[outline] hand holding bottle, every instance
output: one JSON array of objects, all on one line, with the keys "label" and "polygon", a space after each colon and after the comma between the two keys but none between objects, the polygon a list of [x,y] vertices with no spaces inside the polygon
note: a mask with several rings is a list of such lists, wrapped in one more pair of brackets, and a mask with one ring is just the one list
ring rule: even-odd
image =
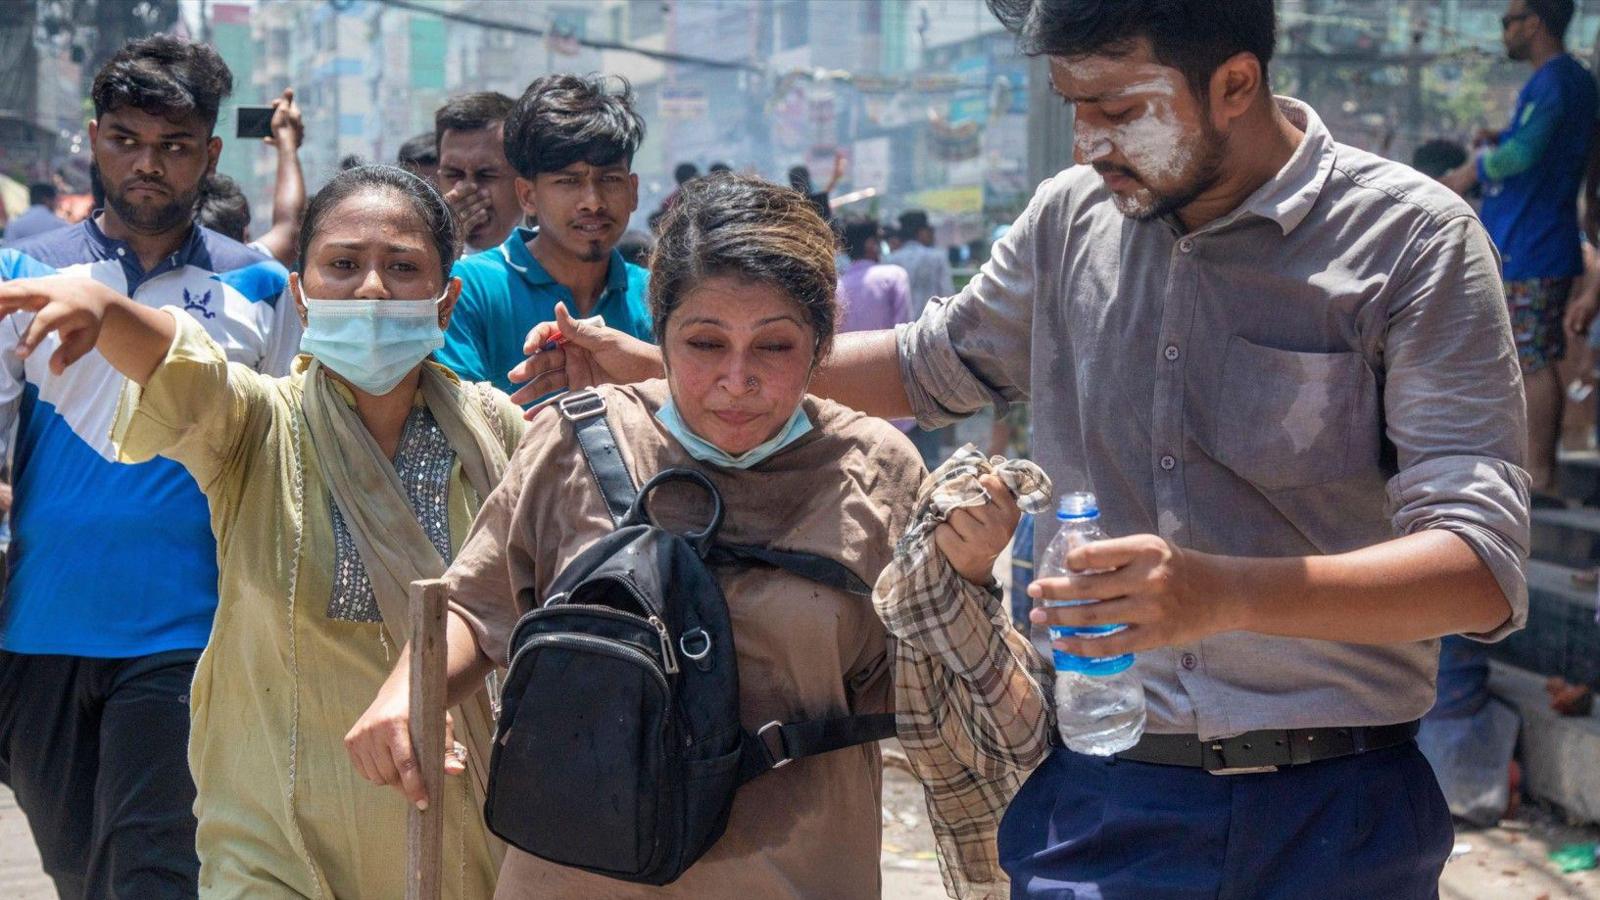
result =
[{"label": "hand holding bottle", "polygon": [[1128,626],[1121,632],[1099,638],[1072,638],[1056,641],[1057,648],[1076,655],[1111,655],[1142,651],[1191,642],[1239,627],[1219,558],[1178,547],[1158,536],[1147,534],[1101,540],[1072,549],[1065,558],[1069,573],[1036,581],[1029,589],[1030,596],[1043,601],[1094,600],[1101,602],[1071,606],[1039,606],[1032,611],[1031,620],[1037,624],[1083,628],[1120,624]]}]

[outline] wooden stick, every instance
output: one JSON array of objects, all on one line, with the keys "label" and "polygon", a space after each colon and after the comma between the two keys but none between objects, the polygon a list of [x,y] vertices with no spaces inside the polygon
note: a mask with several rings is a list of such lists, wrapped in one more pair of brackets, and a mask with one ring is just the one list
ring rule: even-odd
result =
[{"label": "wooden stick", "polygon": [[441,900],[442,884],[445,803],[443,795],[445,740],[445,589],[442,580],[414,581],[410,589],[410,728],[420,776],[430,802],[426,811],[411,807],[408,814],[407,841],[408,875],[405,900]]}]

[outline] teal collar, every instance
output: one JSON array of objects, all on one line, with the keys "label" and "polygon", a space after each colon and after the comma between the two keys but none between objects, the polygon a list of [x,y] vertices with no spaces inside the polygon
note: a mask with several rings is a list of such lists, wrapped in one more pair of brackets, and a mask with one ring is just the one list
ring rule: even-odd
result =
[{"label": "teal collar", "polygon": [[[537,234],[537,229],[518,226],[508,237],[498,250],[509,266],[520,274],[531,286],[560,285],[538,261],[531,252],[528,245]],[[625,293],[628,285],[627,266],[619,251],[612,249],[610,256],[604,294]]]}]

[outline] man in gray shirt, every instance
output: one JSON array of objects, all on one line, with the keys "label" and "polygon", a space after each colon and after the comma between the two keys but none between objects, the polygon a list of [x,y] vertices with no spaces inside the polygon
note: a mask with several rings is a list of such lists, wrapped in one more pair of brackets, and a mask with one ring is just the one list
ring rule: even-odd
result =
[{"label": "man in gray shirt", "polygon": [[[1056,645],[1087,657],[1134,652],[1149,704],[1146,737],[1110,760],[1057,750],[1017,794],[998,835],[1015,896],[1432,898],[1452,843],[1451,821],[1431,770],[1410,738],[1433,700],[1439,636],[1499,640],[1526,620],[1527,483],[1520,375],[1493,250],[1480,223],[1462,200],[1413,170],[1335,142],[1309,106],[1270,94],[1267,78],[1276,20],[1270,0],[1172,0],[1110,4],[1081,0],[988,0],[1028,52],[1048,55],[1055,89],[1076,108],[1076,166],[1047,181],[970,285],[895,331],[843,335],[812,390],[873,414],[938,427],[992,404],[1031,400],[1036,457],[1062,491],[1095,490],[1109,539],[1074,551],[1067,561],[1077,575],[1035,583],[1035,598],[1101,602],[1034,610],[1035,623],[1083,627],[1125,622],[1121,633]],[[563,334],[570,344],[521,367],[539,392],[564,379],[635,380],[661,371],[649,348],[586,326]]]},{"label": "man in gray shirt", "polygon": [[910,278],[913,313],[919,315],[930,299],[953,294],[953,278],[947,255],[934,246],[934,231],[925,212],[918,210],[909,210],[899,215],[898,228],[905,243],[891,254],[886,262],[904,267]]},{"label": "man in gray shirt", "polygon": [[29,208],[5,225],[3,240],[7,245],[50,231],[65,227],[69,224],[57,214],[58,191],[54,185],[42,182],[29,185]]}]

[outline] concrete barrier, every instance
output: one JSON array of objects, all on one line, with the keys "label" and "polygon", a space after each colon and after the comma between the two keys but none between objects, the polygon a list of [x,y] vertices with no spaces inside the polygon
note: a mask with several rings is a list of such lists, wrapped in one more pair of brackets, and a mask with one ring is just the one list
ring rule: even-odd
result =
[{"label": "concrete barrier", "polygon": [[1575,823],[1600,823],[1600,717],[1563,717],[1552,711],[1544,688],[1545,676],[1495,661],[1491,670],[1490,690],[1494,695],[1516,708],[1522,717],[1520,741],[1525,789],[1529,795],[1558,807]]}]

